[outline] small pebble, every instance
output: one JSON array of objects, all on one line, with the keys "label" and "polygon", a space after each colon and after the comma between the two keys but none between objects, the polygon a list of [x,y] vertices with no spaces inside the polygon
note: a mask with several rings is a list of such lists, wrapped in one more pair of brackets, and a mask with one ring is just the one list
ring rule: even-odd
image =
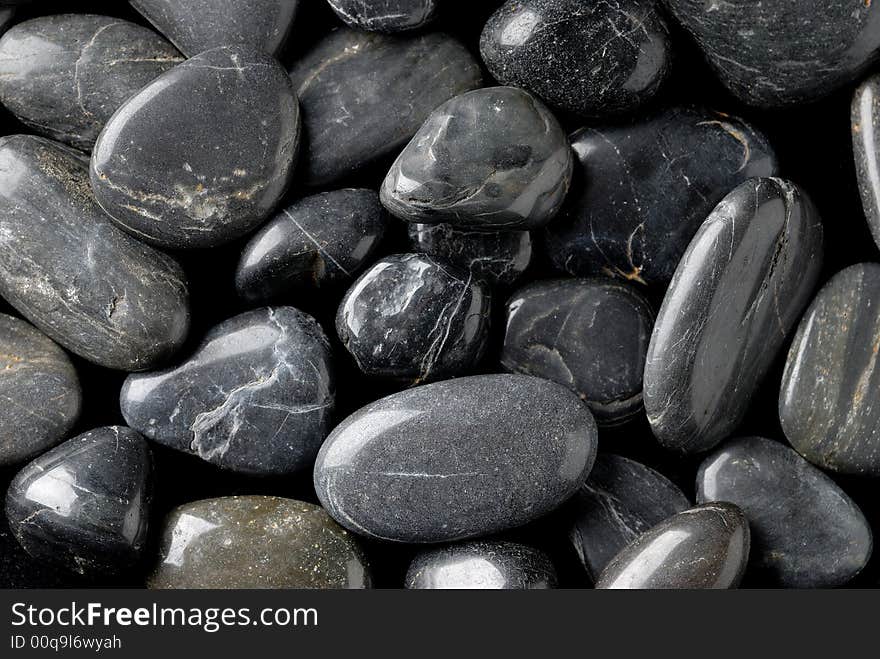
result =
[{"label": "small pebble", "polygon": [[351,27],[368,31],[391,33],[403,32],[423,27],[436,18],[439,8],[440,0],[328,0],[331,7],[340,19]]}]

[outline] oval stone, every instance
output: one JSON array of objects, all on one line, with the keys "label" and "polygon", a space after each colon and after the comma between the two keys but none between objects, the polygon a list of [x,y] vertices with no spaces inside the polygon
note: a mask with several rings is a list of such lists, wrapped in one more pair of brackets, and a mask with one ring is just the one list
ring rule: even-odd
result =
[{"label": "oval stone", "polygon": [[152,492],[152,456],[148,445],[140,435],[129,428],[115,426],[95,429],[67,441],[39,457],[22,469],[11,482],[6,499],[6,512],[12,532],[27,552],[36,558],[56,563],[80,574],[97,576],[107,572],[116,573],[131,567],[139,561],[145,551]]},{"label": "oval stone", "polygon": [[153,589],[360,589],[371,587],[371,578],[364,554],[353,537],[336,523],[318,506],[295,500],[266,496],[236,496],[195,501],[175,508],[165,520],[161,536],[158,564],[148,578],[147,587]]},{"label": "oval stone", "polygon": [[32,323],[67,349],[92,362],[110,368],[133,371],[154,368],[167,360],[182,344],[189,328],[189,299],[185,276],[179,265],[169,257],[141,243],[114,226],[95,201],[89,183],[86,159],[71,149],[42,138],[18,135],[0,138],[0,294]]},{"label": "oval stone", "polygon": [[851,106],[851,123],[853,150],[858,185],[865,217],[875,242],[880,246],[880,133],[880,79],[880,75],[873,75],[864,80],[855,91]]},{"label": "oval stone", "polygon": [[91,159],[91,180],[98,202],[121,227],[152,244],[174,249],[216,246],[246,234],[267,218],[288,188],[299,141],[300,125],[298,104],[290,79],[277,61],[263,53],[236,46],[209,50],[169,70],[128,100],[112,117],[97,140]]},{"label": "oval stone", "polygon": [[745,571],[749,557],[750,533],[748,520],[737,506],[724,502],[704,504],[679,513],[638,537],[612,560],[602,573],[596,585],[597,589],[722,589],[737,588]]},{"label": "oval stone", "polygon": [[726,196],[701,226],[676,271],[659,312],[650,343],[644,377],[644,404],[653,432],[664,447],[685,452],[706,451],[733,432],[743,418],[752,397],[809,300],[820,273],[823,248],[822,225],[814,205],[796,185],[776,178],[747,180]]},{"label": "oval stone", "polygon": [[789,448],[775,441],[758,437],[747,437],[727,443],[708,456],[701,465],[697,477],[697,501],[725,500],[737,504],[749,519],[752,535],[752,566],[760,575],[786,587],[831,587],[846,584],[866,565],[872,551],[872,533],[867,521],[855,503],[828,477]]},{"label": "oval stone", "polygon": [[78,419],[82,404],[82,392],[76,370],[63,350],[48,338],[26,322],[0,313],[0,467],[27,460],[60,442]]},{"label": "oval stone", "polygon": [[525,545],[502,541],[473,541],[420,552],[412,561],[406,575],[405,587],[409,589],[484,589],[525,590],[554,588],[557,584],[556,571],[549,559],[543,552]]},{"label": "oval stone", "polygon": [[435,108],[452,97],[480,86],[482,82],[480,67],[463,45],[447,36],[439,34],[395,38],[375,33],[341,29],[332,32],[296,63],[290,71],[302,106],[304,127],[304,150],[298,175],[310,186],[325,186],[357,171],[380,158],[395,153],[409,141]]},{"label": "oval stone", "polygon": [[525,91],[511,87],[496,87],[472,91],[453,98],[434,110],[393,164],[380,189],[381,202],[392,214],[408,222],[431,224],[446,222],[457,226],[487,230],[530,229],[542,226],[555,216],[570,186],[573,166],[572,152],[563,129],[545,106]]},{"label": "oval stone", "polygon": [[775,176],[778,172],[777,160],[765,136],[737,118],[696,108],[672,108],[623,125],[584,128],[572,135],[572,146],[577,159],[575,183],[563,209],[544,234],[545,251],[555,269],[576,276],[609,275],[661,289],[667,285],[689,243],[706,217],[729,191],[749,178]]},{"label": "oval stone", "polygon": [[252,237],[245,248],[237,267],[235,283],[239,296],[250,303],[262,303],[352,280],[361,267],[371,259],[385,234],[387,226],[387,218],[375,191],[361,189],[345,189],[313,195],[301,199],[283,210]]},{"label": "oval stone", "polygon": [[595,583],[602,571],[615,556],[639,536],[672,516],[689,508],[691,503],[678,487],[656,471],[636,461],[614,454],[599,454],[587,481],[572,499],[569,505],[570,524],[569,537],[590,579]]},{"label": "oval stone", "polygon": [[85,150],[90,150],[104,125],[127,98],[184,58],[172,45],[150,30],[130,22],[105,16],[65,14],[39,17],[18,24],[5,33],[0,41],[0,102],[34,131]]},{"label": "oval stone", "polygon": [[257,309],[231,318],[212,328],[189,359],[166,370],[129,376],[120,393],[121,410],[128,424],[156,442],[194,455],[223,468],[251,475],[279,475],[309,468],[328,429],[328,419],[334,404],[334,384],[329,343],[315,319],[291,307]]},{"label": "oval stone", "polygon": [[378,400],[349,416],[332,432],[320,450],[315,467],[314,482],[319,499],[331,515],[346,528],[372,538],[411,543],[444,542],[491,534],[526,524],[552,511],[573,495],[586,479],[596,455],[597,429],[589,411],[572,392],[555,383],[522,375],[480,375],[445,381],[413,388]]},{"label": "oval stone", "polygon": [[615,0],[585,3],[581,0],[508,0],[490,17],[481,36],[480,51],[485,64],[496,80],[503,84],[523,87],[557,108],[587,116],[611,116],[636,109],[655,95],[668,74],[672,54],[667,27],[654,0]]},{"label": "oval stone", "polygon": [[339,18],[351,27],[368,31],[394,33],[418,29],[428,24],[436,17],[440,0],[328,0],[330,6]]},{"label": "oval stone", "polygon": [[386,257],[375,264],[354,283],[342,300],[336,318],[338,336],[361,370],[367,375],[417,383],[455,375],[472,368],[482,357],[488,337],[491,303],[489,289],[471,274],[428,256],[419,254],[405,254]]},{"label": "oval stone", "polygon": [[642,410],[642,380],[647,349],[653,323],[653,313],[647,301],[629,285],[604,279],[589,280],[552,280],[535,282],[514,293],[507,303],[505,336],[501,356],[501,364],[506,370],[549,379],[564,385],[576,393],[590,408],[600,425],[613,425],[626,420]]}]

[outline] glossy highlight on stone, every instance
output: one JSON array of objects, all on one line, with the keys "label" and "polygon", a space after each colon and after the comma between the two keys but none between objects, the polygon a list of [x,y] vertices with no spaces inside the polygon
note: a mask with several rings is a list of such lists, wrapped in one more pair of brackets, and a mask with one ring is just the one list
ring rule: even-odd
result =
[{"label": "glossy highlight on stone", "polygon": [[747,180],[726,196],[702,225],[679,265],[660,308],[650,343],[644,377],[644,402],[648,420],[657,439],[665,448],[689,453],[708,450],[732,433],[740,423],[755,392],[809,300],[819,276],[823,251],[822,223],[810,199],[796,186],[780,178]]},{"label": "glossy highlight on stone", "polygon": [[851,106],[851,126],[854,158],[858,184],[865,216],[875,242],[880,246],[880,137],[877,132],[880,127],[880,75],[873,75],[864,80],[855,91]]},{"label": "glossy highlight on stone", "polygon": [[495,533],[526,524],[554,510],[572,496],[584,482],[596,457],[597,429],[589,411],[572,392],[555,383],[522,375],[482,375],[454,379],[417,387],[385,397],[357,411],[337,426],[322,446],[315,465],[314,484],[321,503],[340,524],[360,534],[377,539],[413,543],[447,542]]},{"label": "glossy highlight on stone", "polygon": [[421,28],[429,23],[437,16],[440,0],[328,0],[330,6],[340,19],[351,27],[368,31],[391,33],[402,32]]},{"label": "glossy highlight on stone", "polygon": [[253,475],[282,475],[309,468],[328,429],[328,419],[336,400],[329,342],[315,319],[291,307],[260,308],[234,317],[214,326],[188,360],[166,370],[129,376],[122,389],[119,402],[126,422],[153,441],[195,455],[222,468]]}]

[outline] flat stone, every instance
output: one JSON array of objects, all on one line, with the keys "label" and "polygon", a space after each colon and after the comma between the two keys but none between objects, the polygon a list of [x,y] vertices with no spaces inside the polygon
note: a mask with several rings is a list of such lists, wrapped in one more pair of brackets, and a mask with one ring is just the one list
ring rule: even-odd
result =
[{"label": "flat stone", "polygon": [[880,476],[880,407],[874,404],[880,397],[880,368],[876,362],[880,342],[880,264],[865,263],[851,266],[838,273],[821,289],[801,320],[787,359],[779,399],[779,412],[782,428],[789,442],[805,458],[821,468],[848,474]]},{"label": "flat stone", "polygon": [[91,181],[99,204],[123,229],[154,245],[175,249],[217,246],[248,233],[269,216],[289,186],[300,135],[300,123],[297,99],[285,70],[270,56],[238,46],[209,50],[172,68],[129,99],[108,122],[94,146],[91,163]]},{"label": "flat stone", "polygon": [[422,28],[437,17],[440,0],[328,0],[330,6],[340,19],[351,27],[364,30],[388,33],[402,32]]},{"label": "flat stone", "polygon": [[618,455],[599,454],[587,481],[569,503],[569,537],[590,579],[595,583],[602,571],[615,556],[639,536],[672,516],[689,508],[692,504],[680,489],[659,473],[640,463]]},{"label": "flat stone", "polygon": [[697,498],[700,502],[716,500],[730,501],[739,506],[749,519],[752,535],[752,566],[759,576],[784,586],[799,588],[840,586],[851,580],[867,564],[872,548],[872,533],[867,521],[855,503],[828,477],[789,448],[775,441],[758,437],[750,437],[728,442],[704,460],[697,475]]},{"label": "flat stone", "polygon": [[812,2],[797,0],[775,0],[771,2],[726,2],[715,0],[662,0],[670,14],[683,26],[701,49],[718,77],[728,90],[745,103],[764,108],[798,104],[819,98],[859,77],[877,58],[880,47],[880,7],[869,0],[842,2],[835,0],[816,0]]},{"label": "flat stone", "polygon": [[375,191],[362,189],[343,189],[305,197],[284,209],[254,235],[247,244],[239,261],[235,284],[240,297],[250,303],[264,303],[353,280],[362,266],[370,261],[386,232],[387,218]]},{"label": "flat stone", "polygon": [[522,276],[532,261],[533,251],[531,234],[527,231],[478,231],[460,228],[447,224],[416,224],[408,223],[408,236],[411,249],[415,252],[425,253],[439,259],[444,259],[456,266],[469,271],[477,278],[486,282],[491,286],[510,285]]},{"label": "flat stone", "polygon": [[291,307],[257,309],[223,321],[210,330],[192,356],[167,370],[130,376],[124,383],[119,399],[126,422],[152,440],[199,457],[222,468],[253,475],[281,475],[309,468],[328,429],[328,419],[334,404],[334,384],[329,343],[318,323],[311,317]]},{"label": "flat stone", "polygon": [[6,499],[6,512],[12,532],[27,552],[36,558],[60,564],[76,573],[92,575],[108,572],[121,572],[139,562],[146,546],[152,483],[152,459],[149,447],[141,436],[129,428],[115,426],[95,429],[67,441],[37,458],[22,469],[11,482]]},{"label": "flat stone", "polygon": [[579,280],[540,280],[515,292],[507,302],[505,332],[500,363],[506,370],[553,380],[571,389],[589,406],[600,425],[612,425],[624,422],[642,410],[642,378],[654,317],[648,301],[629,285],[605,279]]},{"label": "flat stone", "polygon": [[168,360],[184,342],[189,326],[189,304],[186,278],[180,266],[171,258],[147,246],[115,227],[96,203],[89,184],[87,161],[80,153],[44,138],[19,135],[0,138],[0,295],[43,332],[69,350],[90,361],[108,368],[134,371],[153,368]]},{"label": "flat stone", "polygon": [[12,465],[31,458],[60,442],[78,419],[82,404],[82,392],[76,370],[64,351],[47,337],[24,321],[0,313],[0,466]]},{"label": "flat stone", "polygon": [[480,42],[481,55],[490,72],[502,84],[523,87],[557,108],[590,117],[611,116],[634,110],[654,96],[669,73],[672,55],[667,26],[654,0],[614,0],[585,3],[580,0],[508,0],[490,18],[483,31]]},{"label": "flat stone", "polygon": [[741,422],[755,392],[810,299],[820,273],[823,249],[822,224],[814,205],[797,186],[781,179],[763,178],[747,181],[728,194],[701,226],[676,271],[659,312],[650,342],[644,377],[644,405],[653,433],[665,448],[686,452],[706,451],[731,434]]},{"label": "flat stone", "polygon": [[405,586],[409,589],[483,589],[526,590],[555,588],[557,584],[556,571],[548,557],[541,551],[525,545],[502,541],[473,541],[420,552],[411,562],[406,577]]},{"label": "flat stone", "polygon": [[380,189],[381,202],[392,214],[406,221],[426,224],[447,223],[462,227],[488,230],[537,228],[544,225],[556,215],[569,189],[573,168],[573,156],[566,134],[548,109],[528,92],[512,87],[495,87],[471,91],[451,99],[434,110],[393,164]]},{"label": "flat stone", "polygon": [[130,0],[130,4],[184,53],[190,58],[215,47],[239,44],[261,49],[271,55],[277,55],[285,45],[291,30],[301,0],[173,0]]},{"label": "flat stone", "polygon": [[368,375],[415,383],[448,377],[472,369],[482,356],[487,343],[491,309],[489,288],[470,273],[424,254],[401,254],[383,258],[358,278],[342,299],[336,318],[337,334],[361,371]]},{"label": "flat stone", "polygon": [[737,506],[724,502],[703,504],[677,514],[641,535],[617,555],[603,571],[596,585],[597,589],[722,589],[737,588],[748,563],[750,539],[749,522]]},{"label": "flat stone", "polygon": [[110,17],[79,14],[64,14],[38,17],[15,25],[0,38],[0,102],[20,120],[36,132],[85,150],[90,150],[104,125],[125,100],[161,74],[184,59],[174,47],[153,31],[130,22]]},{"label": "flat stone", "polygon": [[506,374],[465,377],[417,387],[385,397],[357,411],[337,426],[322,446],[315,465],[314,484],[321,503],[339,523],[353,531],[377,539],[414,543],[452,541],[490,534],[526,524],[554,510],[572,496],[585,481],[596,456],[597,432],[591,413],[572,392],[556,383],[526,376]]},{"label": "flat stone", "polygon": [[544,249],[553,267],[572,276],[608,275],[661,289],[667,285],[689,243],[706,217],[730,190],[750,178],[778,175],[777,159],[764,135],[737,118],[696,108],[684,107],[665,110],[625,125],[582,128],[571,137],[578,171],[566,204],[544,235]]},{"label": "flat stone", "polygon": [[146,582],[150,589],[361,589],[370,587],[371,579],[364,555],[354,538],[334,521],[318,506],[295,500],[266,496],[234,496],[195,501],[178,507],[166,518],[160,541],[159,562]]},{"label": "flat stone", "polygon": [[480,86],[482,82],[480,67],[463,45],[446,35],[438,34],[394,38],[384,35],[340,28],[332,32],[296,63],[290,72],[303,110],[304,136],[303,151],[297,174],[308,185],[325,186],[352,174],[381,158],[395,153],[409,141],[435,108],[452,97]]},{"label": "flat stone", "polygon": [[854,158],[858,184],[865,216],[875,242],[880,246],[880,133],[880,75],[874,75],[867,78],[855,91],[851,107],[851,123]]}]

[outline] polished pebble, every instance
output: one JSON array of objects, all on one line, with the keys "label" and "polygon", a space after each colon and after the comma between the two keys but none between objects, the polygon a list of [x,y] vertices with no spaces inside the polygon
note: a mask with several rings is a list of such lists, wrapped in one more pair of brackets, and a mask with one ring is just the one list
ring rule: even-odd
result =
[{"label": "polished pebble", "polygon": [[342,526],[370,538],[412,543],[444,542],[486,535],[526,524],[552,511],[571,497],[586,480],[595,457],[598,432],[589,410],[568,389],[548,381],[520,375],[482,375],[455,379],[418,387],[385,397],[355,412],[335,428],[322,447],[315,466],[314,484],[321,503]]},{"label": "polished pebble", "polygon": [[437,17],[440,0],[328,0],[330,6],[340,19],[352,28],[389,33],[397,33],[422,28]]},{"label": "polished pebble", "polygon": [[877,132],[880,127],[880,75],[873,75],[864,80],[855,91],[851,106],[851,124],[853,151],[858,184],[865,216],[875,242],[880,247],[880,137]]},{"label": "polished pebble", "polygon": [[872,538],[870,526],[856,504],[826,475],[781,443],[758,437],[735,439],[722,446],[704,460],[697,475],[697,501],[731,501],[741,508],[750,522],[752,537],[751,565],[757,578],[766,579],[783,586],[795,588],[839,586],[845,584],[864,568],[871,554]]}]

